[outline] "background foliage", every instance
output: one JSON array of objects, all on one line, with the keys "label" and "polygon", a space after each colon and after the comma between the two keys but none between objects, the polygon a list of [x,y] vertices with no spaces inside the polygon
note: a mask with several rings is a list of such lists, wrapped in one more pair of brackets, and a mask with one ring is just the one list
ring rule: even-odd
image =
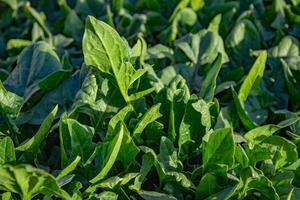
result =
[{"label": "background foliage", "polygon": [[293,200],[300,199],[300,124],[299,117],[300,95],[300,0],[246,0],[242,1],[212,0],[92,0],[0,0],[0,182],[1,198],[6,200],[15,199],[75,199],[144,199],[148,200],[201,199],[276,199]]}]

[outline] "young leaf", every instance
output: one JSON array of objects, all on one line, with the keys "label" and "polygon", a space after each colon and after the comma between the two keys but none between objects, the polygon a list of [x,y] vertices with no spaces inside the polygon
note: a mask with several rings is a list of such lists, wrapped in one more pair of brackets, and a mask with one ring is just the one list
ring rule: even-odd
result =
[{"label": "young leaf", "polygon": [[232,93],[233,98],[236,110],[241,121],[246,128],[250,130],[258,126],[257,125],[257,124],[251,120],[247,113],[246,113],[243,102],[240,100],[237,94],[233,88],[234,87],[231,87]]},{"label": "young leaf", "polygon": [[77,156],[74,161],[67,166],[67,167],[62,170],[56,178],[56,180],[59,180],[63,178],[73,171],[76,167],[80,161],[81,159],[81,157],[79,156]]},{"label": "young leaf", "polygon": [[103,161],[103,167],[100,171],[94,178],[90,180],[91,183],[95,183],[101,180],[105,177],[112,167],[117,158],[122,142],[124,134],[124,125],[121,123],[119,123],[114,130],[116,134],[113,140],[108,142],[107,147],[106,145],[107,151],[106,150],[107,154],[106,153],[105,158]]},{"label": "young leaf", "polygon": [[113,28],[103,22],[96,20],[93,16],[88,16],[86,21],[86,25],[85,32],[83,38],[83,48],[84,58],[86,65],[95,67],[97,69],[102,72],[113,76],[126,102],[133,101],[143,96],[152,92],[155,88],[151,88],[138,93],[129,95],[128,90],[133,81],[140,77],[143,73],[136,71],[132,65],[129,61],[129,57],[128,48],[125,42]]},{"label": "young leaf", "polygon": [[212,31],[219,32],[219,26],[222,19],[222,15],[221,14],[217,14],[219,15],[216,15],[210,23],[208,29],[208,30]]},{"label": "young leaf", "polygon": [[122,109],[115,115],[111,119],[109,122],[108,127],[108,129],[106,137],[107,139],[110,138],[110,133],[113,133],[117,125],[120,121],[125,122],[129,118],[130,114],[134,111],[134,107],[130,104],[129,104]]},{"label": "young leaf", "polygon": [[208,102],[212,101],[214,97],[216,86],[216,81],[220,70],[222,65],[222,54],[219,53],[218,56],[212,65],[211,69],[209,71],[202,82],[201,85],[199,96],[201,97]]},{"label": "young leaf", "polygon": [[136,126],[136,128],[134,130],[132,137],[135,138],[139,138],[143,131],[146,127],[149,124],[162,116],[160,112],[159,111],[161,104],[156,104],[147,111],[143,116]]},{"label": "young leaf", "polygon": [[267,53],[266,51],[262,51],[259,55],[252,67],[246,78],[243,82],[242,86],[240,88],[238,95],[239,98],[242,102],[246,101],[247,98],[253,88],[258,87],[258,85],[263,75],[266,63],[267,57]]}]

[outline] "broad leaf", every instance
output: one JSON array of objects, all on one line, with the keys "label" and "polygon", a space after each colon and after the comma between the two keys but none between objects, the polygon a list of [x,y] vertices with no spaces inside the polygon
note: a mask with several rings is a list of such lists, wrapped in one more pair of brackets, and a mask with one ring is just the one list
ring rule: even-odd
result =
[{"label": "broad leaf", "polygon": [[214,169],[209,167],[214,165],[221,164],[228,165],[229,167],[233,165],[234,159],[234,155],[235,147],[233,139],[232,129],[230,128],[224,128],[222,129],[218,129],[211,133],[211,134],[207,143],[203,147],[203,164],[206,169],[206,171],[213,171]]},{"label": "broad leaf", "polygon": [[40,169],[35,168],[29,165],[21,164],[23,165],[10,166],[12,165],[4,165],[0,167],[0,173],[1,177],[0,184],[0,190],[5,191],[9,191],[13,193],[16,193],[20,195],[21,199],[28,200],[32,199],[34,197],[39,194],[42,194],[50,196],[54,195],[55,196],[64,199],[70,199],[70,195],[60,188],[54,177],[46,172]]},{"label": "broad leaf", "polygon": [[143,75],[138,69],[137,72],[129,61],[128,47],[125,42],[113,28],[103,22],[97,20],[93,17],[89,16],[86,21],[86,25],[85,32],[83,38],[83,49],[85,61],[86,65],[92,66],[104,73],[108,74],[113,76],[126,102],[133,101],[147,94],[152,92],[155,88],[151,88],[147,90],[133,94],[128,94],[129,88],[133,82]]}]

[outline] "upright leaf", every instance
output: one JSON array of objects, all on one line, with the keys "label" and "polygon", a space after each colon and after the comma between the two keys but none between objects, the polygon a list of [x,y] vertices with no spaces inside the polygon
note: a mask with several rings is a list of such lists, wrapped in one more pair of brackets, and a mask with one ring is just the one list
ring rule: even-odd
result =
[{"label": "upright leaf", "polygon": [[[210,128],[211,124],[211,119],[209,108],[209,106],[204,100],[200,99],[194,95],[192,95],[187,103],[182,121],[181,121],[179,129],[179,137],[178,142],[180,154],[183,149],[185,144],[187,148],[189,148],[193,147],[197,148],[200,146],[201,140],[203,136],[207,133]],[[187,153],[189,152],[184,152]]]},{"label": "upright leaf", "polygon": [[62,179],[63,178],[73,171],[76,167],[80,161],[81,159],[81,157],[79,156],[77,156],[72,163],[62,170],[56,178],[56,180]]},{"label": "upright leaf", "polygon": [[212,65],[211,69],[209,71],[205,77],[201,84],[200,91],[199,95],[205,100],[208,101],[208,102],[213,100],[215,92],[216,86],[216,81],[220,70],[222,65],[222,55],[220,54],[218,54],[218,56]]},{"label": "upright leaf", "polygon": [[126,102],[133,101],[147,94],[152,92],[155,88],[151,88],[147,90],[130,95],[128,94],[128,90],[132,82],[144,74],[139,71],[136,71],[132,65],[129,61],[129,57],[128,48],[125,42],[113,28],[103,22],[97,20],[93,17],[89,16],[86,21],[86,25],[85,32],[83,38],[83,48],[84,58],[86,65],[94,67],[103,73],[113,76]]},{"label": "upright leaf", "polygon": [[60,139],[61,149],[60,147],[61,152],[62,168],[66,167],[66,166],[70,160],[74,160],[78,155],[81,157],[83,162],[86,162],[89,158],[93,152],[95,148],[95,144],[93,143],[92,139],[94,135],[94,128],[84,125],[73,119],[68,118],[65,113],[61,118],[60,123],[59,132]]},{"label": "upright leaf", "polygon": [[238,95],[239,99],[243,102],[246,101],[247,98],[253,88],[258,87],[260,81],[263,76],[264,71],[266,63],[267,57],[267,53],[266,51],[262,51],[259,55],[252,67],[246,78],[243,82],[242,86],[240,88]]},{"label": "upright leaf", "polygon": [[122,142],[124,134],[124,127],[122,123],[119,123],[114,130],[116,134],[113,140],[106,142],[106,144],[103,144],[103,150],[105,149],[106,150],[102,152],[106,152],[106,154],[104,156],[103,163],[103,167],[100,171],[94,178],[90,180],[91,183],[95,183],[101,180],[105,177],[112,167],[117,158]]}]

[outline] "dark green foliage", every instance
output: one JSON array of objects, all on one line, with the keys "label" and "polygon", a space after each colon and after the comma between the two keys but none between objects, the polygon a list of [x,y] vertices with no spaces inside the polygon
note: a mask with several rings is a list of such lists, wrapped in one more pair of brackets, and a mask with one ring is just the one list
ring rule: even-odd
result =
[{"label": "dark green foliage", "polygon": [[300,0],[251,1],[197,0],[0,0],[0,195],[2,200],[33,199],[107,200],[122,199],[169,200],[216,199],[225,200],[246,199],[293,200],[300,199],[300,119]]}]

